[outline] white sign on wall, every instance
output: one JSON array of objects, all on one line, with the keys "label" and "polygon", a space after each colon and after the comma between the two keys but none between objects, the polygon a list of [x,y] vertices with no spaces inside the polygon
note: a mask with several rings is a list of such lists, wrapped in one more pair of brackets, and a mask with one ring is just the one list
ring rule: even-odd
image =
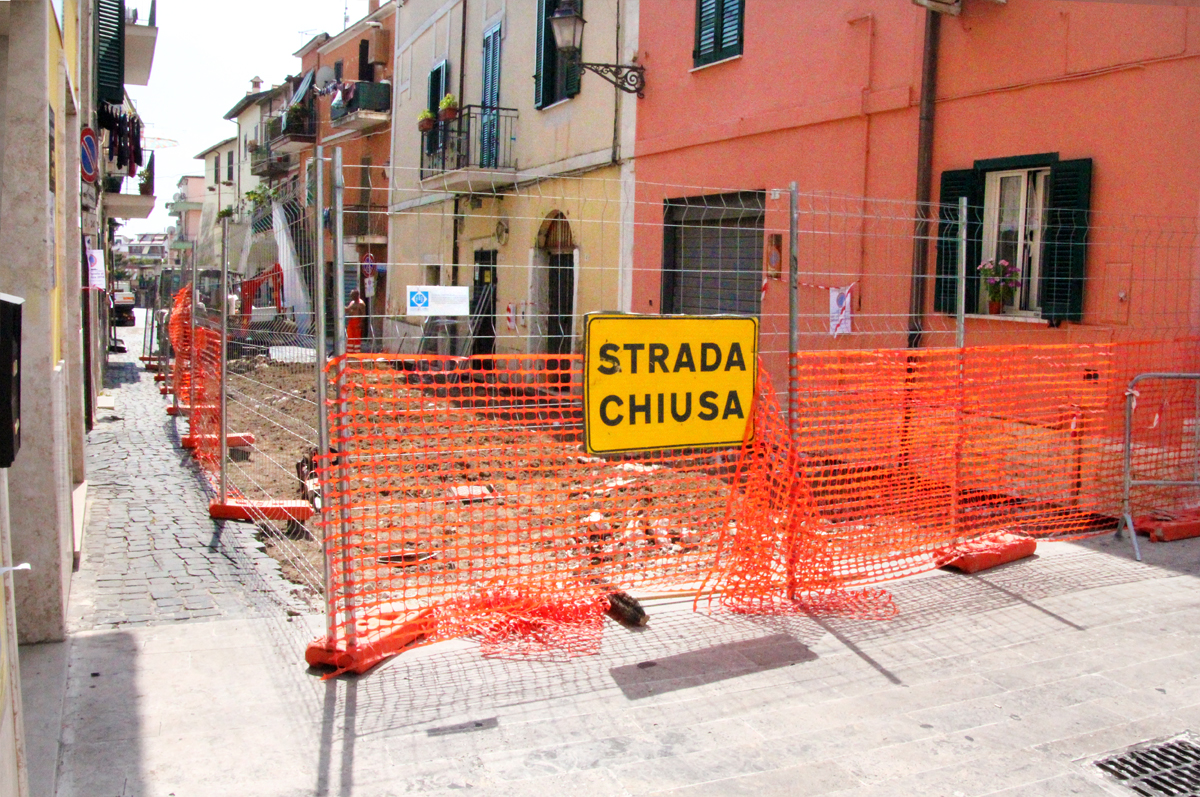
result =
[{"label": "white sign on wall", "polygon": [[106,289],[106,276],[104,254],[104,250],[89,250],[87,254],[88,267],[89,287],[103,290]]},{"label": "white sign on wall", "polygon": [[440,286],[406,286],[407,315],[428,316],[466,316],[470,314],[468,287]]}]

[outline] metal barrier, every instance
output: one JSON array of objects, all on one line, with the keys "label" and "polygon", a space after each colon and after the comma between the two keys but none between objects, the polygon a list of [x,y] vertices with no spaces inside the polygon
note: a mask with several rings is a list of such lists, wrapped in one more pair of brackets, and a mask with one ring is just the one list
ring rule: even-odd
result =
[{"label": "metal barrier", "polygon": [[[1135,557],[1140,562],[1142,558],[1132,513],[1131,491],[1135,487],[1200,487],[1200,373],[1178,373],[1163,372],[1139,374],[1129,382],[1125,395],[1122,499],[1122,517],[1117,532],[1118,537],[1124,528],[1129,532]],[[1140,392],[1136,387],[1146,380],[1194,381],[1192,428],[1193,435],[1192,458],[1192,478],[1184,480],[1174,479],[1134,479],[1133,474],[1133,418]],[[1156,428],[1161,418],[1156,416],[1155,423]]]}]

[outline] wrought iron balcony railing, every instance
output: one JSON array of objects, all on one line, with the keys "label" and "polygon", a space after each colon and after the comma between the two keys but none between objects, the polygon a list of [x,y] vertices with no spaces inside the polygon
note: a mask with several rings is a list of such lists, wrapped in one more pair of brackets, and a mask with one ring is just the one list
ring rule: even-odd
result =
[{"label": "wrought iron balcony railing", "polygon": [[422,134],[421,179],[445,172],[466,169],[485,169],[510,170],[515,168],[515,138],[518,110],[510,108],[469,105],[461,108],[459,116],[453,120],[436,122],[433,129]]}]

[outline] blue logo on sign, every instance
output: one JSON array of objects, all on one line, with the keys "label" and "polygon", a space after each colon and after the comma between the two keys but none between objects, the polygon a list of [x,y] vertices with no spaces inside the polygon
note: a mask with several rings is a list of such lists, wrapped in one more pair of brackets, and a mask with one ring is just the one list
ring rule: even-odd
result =
[{"label": "blue logo on sign", "polygon": [[410,307],[419,308],[426,308],[429,304],[429,296],[427,291],[412,291],[409,295],[409,303]]}]

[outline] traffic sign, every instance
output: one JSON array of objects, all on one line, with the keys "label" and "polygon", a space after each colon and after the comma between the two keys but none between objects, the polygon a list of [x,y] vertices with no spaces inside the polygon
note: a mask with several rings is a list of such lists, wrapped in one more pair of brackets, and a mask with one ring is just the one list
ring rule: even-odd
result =
[{"label": "traffic sign", "polygon": [[81,148],[81,155],[80,162],[82,179],[88,183],[94,183],[98,179],[99,159],[99,147],[96,133],[89,127],[84,127],[81,132],[80,144]]},{"label": "traffic sign", "polygon": [[366,253],[361,260],[361,268],[364,278],[370,279],[376,277],[378,271],[375,257],[370,253]]},{"label": "traffic sign", "polygon": [[588,315],[585,334],[584,419],[585,442],[589,454],[740,445],[746,436],[756,388],[758,319],[742,317],[651,316],[596,314]]}]

